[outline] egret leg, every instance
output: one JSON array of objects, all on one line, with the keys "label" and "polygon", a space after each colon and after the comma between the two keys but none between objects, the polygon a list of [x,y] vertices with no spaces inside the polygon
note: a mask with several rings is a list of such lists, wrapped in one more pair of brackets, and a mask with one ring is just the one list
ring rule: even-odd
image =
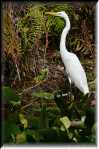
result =
[{"label": "egret leg", "polygon": [[70,78],[71,77],[68,77],[70,90],[69,97],[71,100],[72,93],[72,89],[71,84],[72,86],[72,82]]},{"label": "egret leg", "polygon": [[[72,86],[71,88],[72,82],[69,76],[70,75],[66,72],[66,68],[65,70],[65,81],[66,91],[67,93],[68,92],[69,98],[70,99],[71,99],[72,93]],[[68,91],[67,91],[67,90],[68,90]]]}]

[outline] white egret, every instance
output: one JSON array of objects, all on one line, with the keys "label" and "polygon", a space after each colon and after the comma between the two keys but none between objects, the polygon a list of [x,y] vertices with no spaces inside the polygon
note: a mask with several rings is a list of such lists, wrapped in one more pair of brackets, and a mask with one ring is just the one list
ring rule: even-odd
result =
[{"label": "white egret", "polygon": [[65,44],[66,38],[67,35],[70,29],[70,23],[68,15],[63,11],[59,12],[46,12],[46,14],[57,16],[58,16],[64,19],[66,23],[66,24],[61,35],[60,44],[60,51],[61,57],[65,67],[66,73],[67,73],[70,84],[74,83],[75,86],[85,95],[89,93],[89,91],[86,75],[84,70],[78,58],[74,53],[70,52],[68,52]]}]

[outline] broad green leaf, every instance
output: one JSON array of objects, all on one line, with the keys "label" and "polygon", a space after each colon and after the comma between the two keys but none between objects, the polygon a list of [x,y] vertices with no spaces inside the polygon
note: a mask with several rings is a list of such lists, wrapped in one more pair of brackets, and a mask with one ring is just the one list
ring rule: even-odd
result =
[{"label": "broad green leaf", "polygon": [[96,134],[96,124],[95,122],[92,128],[92,133],[95,134]]},{"label": "broad green leaf", "polygon": [[92,128],[92,136],[91,141],[94,143],[96,143],[96,124],[95,122]]},{"label": "broad green leaf", "polygon": [[65,127],[62,125],[61,124],[60,130],[62,131],[66,131]]},{"label": "broad green leaf", "polygon": [[44,128],[48,128],[48,117],[46,104],[44,104],[42,105],[41,114],[41,118],[40,116],[41,120],[41,127]]},{"label": "broad green leaf", "polygon": [[36,130],[40,128],[40,118],[35,116],[31,116],[28,118],[28,122],[29,124],[28,125],[34,129]]},{"label": "broad green leaf", "polygon": [[36,92],[32,93],[33,98],[34,97],[46,99],[54,99],[54,95],[51,93],[40,91],[41,92]]},{"label": "broad green leaf", "polygon": [[60,118],[60,120],[65,128],[66,129],[68,129],[70,127],[71,123],[71,122],[67,116]]},{"label": "broad green leaf", "polygon": [[41,138],[44,138],[42,137],[41,136],[37,131],[35,131],[32,133],[32,137],[37,141],[40,141]]},{"label": "broad green leaf", "polygon": [[25,132],[23,132],[16,135],[16,143],[22,143],[20,144],[25,143],[27,142],[25,141],[27,141]]},{"label": "broad green leaf", "polygon": [[12,121],[12,120],[9,120],[5,121],[3,125],[4,129],[4,142],[11,142],[9,141],[14,140],[15,136],[19,133],[21,132],[19,127],[17,126],[19,125],[15,125],[17,124]]},{"label": "broad green leaf", "polygon": [[22,115],[20,112],[19,117],[21,124],[23,124],[24,128],[27,128],[28,126],[28,122],[26,118],[25,118],[23,114]]},{"label": "broad green leaf", "polygon": [[86,110],[86,115],[85,124],[88,128],[92,128],[93,125],[95,121],[95,111],[96,111],[95,107],[91,107]]},{"label": "broad green leaf", "polygon": [[28,129],[27,128],[26,133],[28,136],[32,136],[33,139],[37,142],[39,142],[42,138],[43,140],[43,136],[36,130],[37,131]]},{"label": "broad green leaf", "polygon": [[17,95],[13,89],[7,86],[3,86],[2,89],[2,99],[6,102],[12,104],[14,106],[20,105],[21,103],[20,97]]}]

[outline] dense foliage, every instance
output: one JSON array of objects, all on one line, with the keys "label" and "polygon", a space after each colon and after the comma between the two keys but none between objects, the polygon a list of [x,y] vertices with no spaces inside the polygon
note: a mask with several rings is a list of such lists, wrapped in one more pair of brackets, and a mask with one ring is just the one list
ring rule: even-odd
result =
[{"label": "dense foliage", "polygon": [[[57,3],[59,4],[51,3],[28,3],[30,2],[23,3],[17,2],[19,3],[4,2],[2,9],[3,15],[2,22],[3,20],[2,31],[2,48],[3,46],[2,55],[2,63],[3,67],[2,74],[2,111],[4,119],[2,119],[2,124],[3,128],[2,133],[2,142],[5,143],[15,144],[34,143],[70,143],[77,144],[79,143],[96,144],[96,132],[95,109],[95,63],[95,30],[94,32],[95,24],[95,3]],[[80,59],[86,71],[89,84],[90,91],[90,95],[85,96],[76,88],[72,85],[72,91],[70,94],[70,87],[68,82],[65,77],[64,73],[64,69],[59,52],[59,47],[60,35],[64,26],[64,21],[58,17],[54,17],[45,15],[45,11],[60,11],[63,10],[67,12],[70,18],[71,24],[71,29],[67,37],[67,41],[66,43],[69,51],[76,53]]]}]

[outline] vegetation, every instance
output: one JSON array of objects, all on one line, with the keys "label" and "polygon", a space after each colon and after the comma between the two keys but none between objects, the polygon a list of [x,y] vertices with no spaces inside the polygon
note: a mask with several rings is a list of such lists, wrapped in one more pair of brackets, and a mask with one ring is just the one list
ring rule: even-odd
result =
[{"label": "vegetation", "polygon": [[[3,20],[2,31],[2,48],[3,46],[2,55],[2,67],[3,65],[2,74],[2,111],[3,115],[2,124],[2,143],[19,144],[34,143],[65,143],[69,144],[70,143],[77,144],[81,143],[86,144],[96,144],[96,134],[95,105],[96,101],[95,99],[96,81],[95,65],[96,67],[95,54],[95,18],[95,3],[57,3],[59,4],[51,3],[36,3],[4,2],[2,9],[3,15],[2,22]],[[45,11],[60,11],[63,10],[67,12],[70,18],[71,22],[71,29],[67,37],[67,46],[69,51],[76,53],[85,69],[87,76],[90,90],[90,94],[88,96],[84,96],[76,87],[72,86],[72,92],[70,95],[70,87],[67,79],[64,73],[64,69],[59,52],[59,47],[60,35],[64,26],[64,21],[59,18],[45,15]]]}]

